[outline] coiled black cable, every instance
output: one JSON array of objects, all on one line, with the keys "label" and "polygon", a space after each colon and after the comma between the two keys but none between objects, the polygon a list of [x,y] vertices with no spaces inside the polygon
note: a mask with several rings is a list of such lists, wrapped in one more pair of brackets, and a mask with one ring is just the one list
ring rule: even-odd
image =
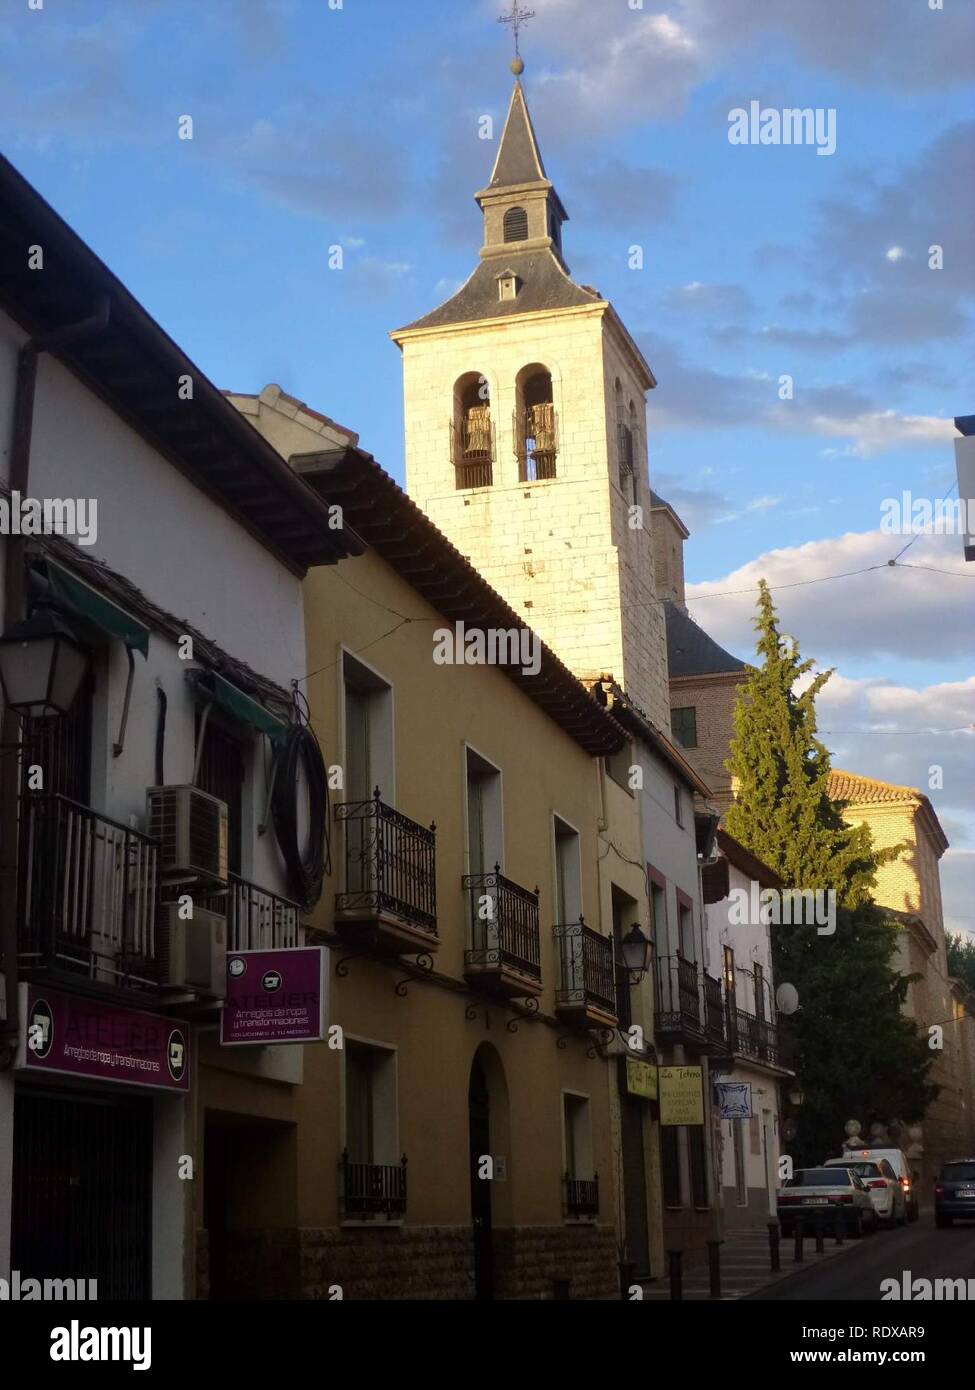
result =
[{"label": "coiled black cable", "polygon": [[[311,727],[307,702],[295,683],[293,699],[293,717],[283,749],[279,753],[272,795],[272,816],[277,840],[286,864],[293,893],[303,911],[309,911],[321,896],[325,875],[331,872],[328,775],[320,745]],[[303,766],[306,777],[309,801],[309,825],[307,849],[303,855],[298,832],[298,804],[299,776]]]}]

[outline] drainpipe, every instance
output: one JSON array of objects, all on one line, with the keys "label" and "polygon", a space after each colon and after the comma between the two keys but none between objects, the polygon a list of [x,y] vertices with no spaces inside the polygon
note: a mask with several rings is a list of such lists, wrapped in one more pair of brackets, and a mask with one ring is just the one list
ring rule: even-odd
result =
[{"label": "drainpipe", "polygon": [[[10,1069],[16,1056],[19,1038],[17,898],[18,856],[17,842],[20,764],[12,749],[20,742],[20,716],[5,708],[0,739],[4,755],[0,757],[0,952],[4,960],[6,1018],[0,1026],[0,1070]],[[38,361],[40,354],[54,351],[103,331],[109,323],[110,301],[106,296],[93,314],[83,320],[25,342],[18,353],[10,460],[9,488],[23,497],[28,496],[31,446]],[[5,577],[2,631],[28,616],[24,535],[11,535],[6,538]]]}]

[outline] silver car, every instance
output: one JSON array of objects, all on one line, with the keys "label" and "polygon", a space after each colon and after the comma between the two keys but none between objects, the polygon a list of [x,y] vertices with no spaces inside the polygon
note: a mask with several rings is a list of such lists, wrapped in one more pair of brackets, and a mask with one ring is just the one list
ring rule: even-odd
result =
[{"label": "silver car", "polygon": [[847,1167],[821,1167],[797,1170],[777,1192],[778,1217],[783,1237],[794,1233],[797,1222],[801,1221],[807,1234],[814,1233],[819,1223],[826,1229],[835,1230],[841,1220],[847,1234],[857,1236],[877,1230],[878,1219],[870,1194],[857,1174]]}]

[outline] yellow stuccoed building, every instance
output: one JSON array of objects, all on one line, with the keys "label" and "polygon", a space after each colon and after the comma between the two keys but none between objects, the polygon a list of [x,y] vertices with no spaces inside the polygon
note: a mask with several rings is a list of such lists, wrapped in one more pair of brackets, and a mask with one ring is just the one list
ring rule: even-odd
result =
[{"label": "yellow stuccoed building", "polygon": [[[606,773],[606,756],[628,757],[626,732],[549,651],[539,647],[537,675],[496,665],[435,661],[435,646],[462,621],[470,631],[519,627],[517,616],[345,430],[272,386],[256,397],[233,396],[234,404],[366,543],[367,552],[344,566],[310,571],[305,587],[311,720],[332,773],[331,872],[309,923],[313,939],[330,945],[330,1021],[342,1029],[342,1047],[305,1046],[302,1075],[251,1083],[213,1075],[213,1097],[235,1085],[234,1109],[265,1114],[273,1101],[283,1123],[276,1168],[241,1188],[222,1236],[223,1266],[241,1270],[242,1293],[259,1294],[262,1260],[271,1289],[309,1298],[503,1298],[618,1298],[623,1170],[619,1117],[619,1070],[609,1041],[624,991],[631,1016],[652,1038],[652,1011],[615,956],[613,941],[649,913],[633,802]],[[659,1196],[648,1102],[644,1102],[647,1170],[638,1188],[655,1269],[662,1268]]]}]

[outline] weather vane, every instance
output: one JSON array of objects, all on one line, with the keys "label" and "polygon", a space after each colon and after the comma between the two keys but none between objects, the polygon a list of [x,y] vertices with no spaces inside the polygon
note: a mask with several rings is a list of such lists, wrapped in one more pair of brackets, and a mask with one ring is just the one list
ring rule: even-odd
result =
[{"label": "weather vane", "polygon": [[520,54],[519,39],[521,27],[535,16],[535,12],[523,9],[519,5],[517,0],[512,0],[511,13],[500,16],[498,22],[507,25],[511,25],[514,38],[515,52],[515,57],[511,65],[513,72],[517,75],[524,71],[524,63]]}]

